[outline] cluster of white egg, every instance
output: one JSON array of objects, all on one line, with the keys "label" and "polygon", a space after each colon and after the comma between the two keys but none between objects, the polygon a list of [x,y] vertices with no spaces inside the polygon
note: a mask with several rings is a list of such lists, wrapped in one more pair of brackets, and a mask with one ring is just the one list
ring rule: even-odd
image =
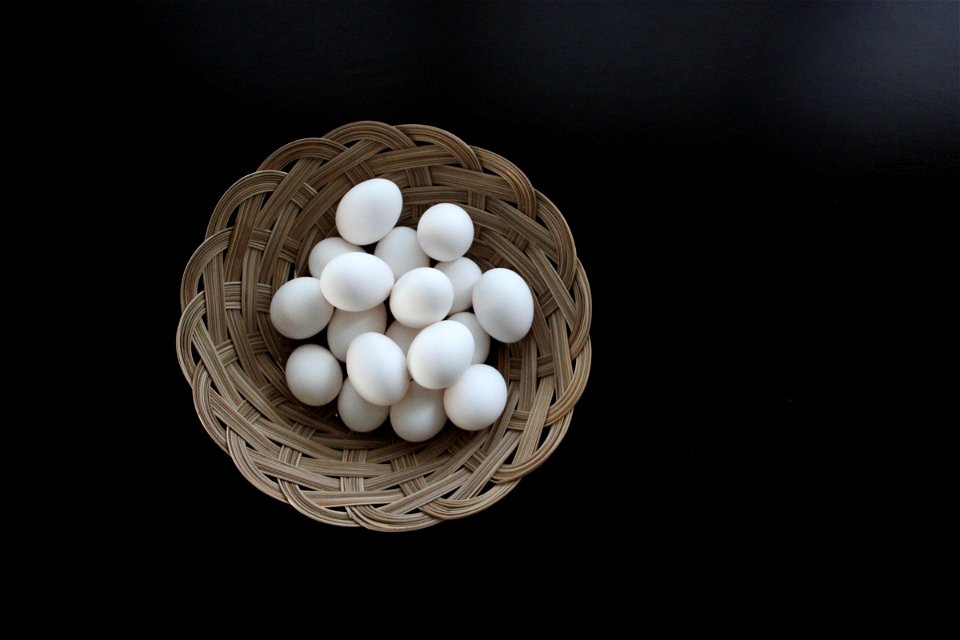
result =
[{"label": "cluster of white egg", "polygon": [[[309,276],[292,279],[278,289],[270,303],[270,320],[280,334],[298,341],[314,337],[326,328],[326,347],[311,343],[300,345],[289,356],[285,370],[289,390],[304,404],[318,406],[338,399],[338,412],[344,424],[356,432],[369,432],[381,426],[389,416],[394,431],[405,440],[419,442],[434,437],[448,420],[467,431],[488,428],[504,412],[508,387],[498,370],[486,364],[491,337],[505,343],[517,342],[530,331],[535,306],[528,284],[513,270],[497,268],[483,272],[474,261],[464,256],[474,240],[474,224],[465,210],[452,202],[434,205],[423,213],[416,229],[396,225],[403,205],[402,193],[395,183],[378,177],[357,184],[344,195],[336,211],[336,226],[340,236],[321,240],[309,255]],[[394,319],[388,328],[387,304]],[[372,254],[361,247],[376,244]],[[346,379],[340,364],[346,364]]]}]

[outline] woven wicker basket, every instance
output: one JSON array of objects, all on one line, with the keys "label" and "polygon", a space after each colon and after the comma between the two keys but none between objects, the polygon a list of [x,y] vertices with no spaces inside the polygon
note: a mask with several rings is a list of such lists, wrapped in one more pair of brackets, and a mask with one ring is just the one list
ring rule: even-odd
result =
[{"label": "woven wicker basket", "polygon": [[[333,130],[324,137],[295,141],[274,152],[255,172],[240,179],[222,196],[211,217],[205,239],[186,266],[181,287],[182,314],[177,333],[177,353],[183,374],[193,389],[195,408],[208,434],[231,456],[241,473],[259,489],[321,522],[389,531],[409,530],[472,514],[494,504],[548,457],[565,435],[589,374],[591,301],[588,283],[563,216],[512,163],[488,151],[470,146],[443,130],[427,126],[357,122]],[[536,299],[533,329],[521,342],[491,350],[491,359],[509,382],[505,414],[492,428],[469,433],[448,424],[440,434],[425,443],[406,443],[393,436],[388,425],[371,434],[352,434],[336,416],[336,402],[321,408],[304,407],[291,396],[284,379],[283,363],[296,344],[276,334],[267,315],[272,294],[287,280],[306,273],[309,251],[320,240],[335,233],[334,216],[338,201],[353,184],[376,176],[393,180],[403,191],[404,207],[399,224],[413,226],[429,205],[446,201],[460,203],[472,217],[478,233],[469,255],[484,269],[501,266],[514,269],[530,284]]]}]

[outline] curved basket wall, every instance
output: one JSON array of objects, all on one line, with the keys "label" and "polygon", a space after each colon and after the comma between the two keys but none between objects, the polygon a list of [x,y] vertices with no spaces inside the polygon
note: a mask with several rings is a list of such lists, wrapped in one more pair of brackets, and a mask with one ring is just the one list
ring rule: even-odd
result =
[{"label": "curved basket wall", "polygon": [[[283,147],[226,191],[212,214],[205,239],[187,264],[181,287],[182,314],[177,334],[177,354],[202,425],[254,486],[318,521],[390,531],[415,529],[478,512],[504,496],[554,451],[569,428],[575,404],[584,390],[590,367],[591,292],[569,229],[560,212],[512,163],[491,152],[467,145],[450,133],[428,126],[357,122],[335,129],[322,138],[298,140]],[[283,363],[297,343],[278,336],[267,315],[272,294],[287,280],[306,273],[309,251],[320,239],[335,234],[334,213],[340,198],[353,184],[377,176],[395,181],[405,196],[401,223],[412,227],[429,205],[444,201],[460,203],[472,217],[478,233],[469,255],[484,269],[501,266],[514,269],[530,284],[535,296],[534,328],[522,342],[502,347],[490,357],[508,381],[509,395],[505,415],[490,429],[469,433],[448,425],[438,436],[424,443],[406,443],[394,437],[387,426],[371,434],[353,434],[338,420],[335,403],[319,408],[304,407],[291,396],[284,380]]]}]

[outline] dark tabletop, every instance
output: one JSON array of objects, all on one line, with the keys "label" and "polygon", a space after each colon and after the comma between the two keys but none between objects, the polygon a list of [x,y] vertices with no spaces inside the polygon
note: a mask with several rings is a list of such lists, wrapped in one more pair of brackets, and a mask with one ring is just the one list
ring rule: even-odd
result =
[{"label": "dark tabletop", "polygon": [[[167,483],[157,490],[158,521],[172,542],[223,549],[278,560],[285,545],[310,545],[324,558],[329,549],[369,547],[372,553],[405,553],[493,562],[488,570],[511,575],[526,554],[534,571],[555,565],[554,544],[580,569],[653,561],[667,566],[684,558],[785,557],[883,540],[903,563],[920,556],[938,526],[950,458],[945,442],[956,423],[933,408],[954,394],[940,371],[944,344],[934,328],[947,291],[933,284],[946,270],[943,224],[958,205],[958,3],[341,3],[128,3],[129,54],[142,71],[127,82],[153,138],[146,166],[169,185],[149,205],[169,275],[154,293],[161,306],[158,368],[169,374],[161,414],[178,459],[156,462]],[[362,119],[435,125],[511,159],[568,218],[594,294],[593,372],[567,437],[551,458],[497,505],[471,518],[396,537],[315,524],[252,488],[201,429],[173,350],[180,276],[221,193],[280,145]],[[860,537],[864,528],[891,539]]]}]

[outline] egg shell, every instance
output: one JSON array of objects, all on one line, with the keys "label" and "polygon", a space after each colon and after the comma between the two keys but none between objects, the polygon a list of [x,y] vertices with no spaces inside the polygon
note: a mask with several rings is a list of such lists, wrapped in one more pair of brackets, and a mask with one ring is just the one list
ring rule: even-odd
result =
[{"label": "egg shell", "polygon": [[489,336],[504,343],[512,343],[521,340],[529,331],[532,325],[534,313],[534,305],[532,293],[526,282],[514,271],[503,268],[495,268],[484,273],[474,286],[473,293],[473,311],[481,325]]},{"label": "egg shell", "polygon": [[459,427],[469,431],[476,431],[490,426],[501,416],[506,405],[507,395],[507,387],[503,377],[498,370],[485,364],[475,364],[470,366],[458,380],[444,391],[444,408],[450,420]]},{"label": "egg shell", "polygon": [[369,432],[374,430],[384,423],[389,414],[390,408],[385,406],[380,406],[369,403],[361,397],[348,377],[343,381],[343,385],[338,398],[338,412],[341,419],[348,428],[356,432],[363,433]]},{"label": "egg shell", "polygon": [[399,346],[383,334],[370,332],[362,334],[355,338],[348,349],[346,363],[348,376],[359,395],[366,401],[376,405],[385,406],[393,404],[401,400],[408,390],[410,378],[406,365],[406,359]]},{"label": "egg shell", "polygon": [[439,321],[448,315],[454,299],[454,288],[448,277],[433,267],[416,268],[402,276],[395,285],[390,297],[390,309],[396,319],[406,326],[413,328],[422,328]]},{"label": "egg shell", "polygon": [[454,300],[449,313],[454,313],[464,311],[470,308],[472,304],[472,294],[474,285],[478,281],[482,274],[480,267],[472,260],[465,256],[451,262],[440,262],[434,267],[449,277],[454,289]]},{"label": "egg shell", "polygon": [[403,439],[410,442],[420,442],[430,439],[438,433],[446,423],[447,418],[443,405],[443,390],[433,390],[425,388],[412,381],[405,397],[389,409],[390,419],[394,432]]},{"label": "egg shell", "polygon": [[477,364],[485,362],[489,354],[490,346],[490,336],[485,332],[474,314],[470,312],[460,312],[450,316],[448,320],[459,322],[467,327],[470,331],[474,339],[474,354],[472,360],[472,364]]},{"label": "egg shell", "polygon": [[305,405],[318,406],[326,404],[333,400],[340,391],[343,379],[340,364],[328,350],[316,344],[305,344],[296,348],[288,358],[285,369],[287,384],[293,395]]},{"label": "egg shell", "polygon": [[270,305],[270,321],[280,334],[292,339],[305,339],[317,334],[328,324],[333,313],[333,307],[324,296],[320,280],[310,277],[298,277],[285,283],[275,292]]},{"label": "egg shell", "polygon": [[351,188],[343,197],[338,205],[336,213],[336,225],[339,235],[355,245],[365,245],[375,243],[385,236],[396,224],[400,216],[403,203],[402,193],[395,183],[381,178],[374,178],[360,183]]},{"label": "egg shell", "polygon": [[334,307],[348,311],[361,311],[371,308],[387,299],[394,284],[393,272],[384,261],[371,254],[350,252],[335,257],[326,265],[320,278],[323,294]]},{"label": "egg shell", "polygon": [[408,327],[396,320],[386,329],[386,335],[399,345],[406,355],[410,345],[414,339],[419,333],[421,329]]},{"label": "egg shell", "polygon": [[417,233],[419,243],[426,254],[437,261],[452,261],[464,255],[471,246],[474,236],[474,228],[472,220],[465,210],[456,204],[442,203],[433,206],[425,211],[418,222]]},{"label": "egg shell", "polygon": [[381,304],[370,309],[359,312],[351,312],[340,310],[335,311],[327,328],[326,338],[329,349],[338,360],[345,361],[348,349],[352,341],[360,334],[370,332],[383,333],[386,327],[387,315],[385,306]]},{"label": "egg shell", "polygon": [[316,278],[320,277],[325,266],[334,258],[345,253],[354,252],[363,252],[362,248],[350,243],[339,237],[331,237],[322,240],[313,247],[308,259],[308,267],[312,276]]},{"label": "egg shell", "polygon": [[394,278],[398,279],[406,273],[417,268],[430,266],[430,260],[420,247],[415,230],[409,227],[395,227],[384,238],[379,241],[375,249],[374,254],[388,264],[393,272]]},{"label": "egg shell", "polygon": [[462,323],[446,320],[428,326],[419,333],[409,347],[407,358],[408,368],[413,379],[420,385],[429,389],[441,389],[454,383],[470,365],[474,354],[474,341],[470,330]]}]

